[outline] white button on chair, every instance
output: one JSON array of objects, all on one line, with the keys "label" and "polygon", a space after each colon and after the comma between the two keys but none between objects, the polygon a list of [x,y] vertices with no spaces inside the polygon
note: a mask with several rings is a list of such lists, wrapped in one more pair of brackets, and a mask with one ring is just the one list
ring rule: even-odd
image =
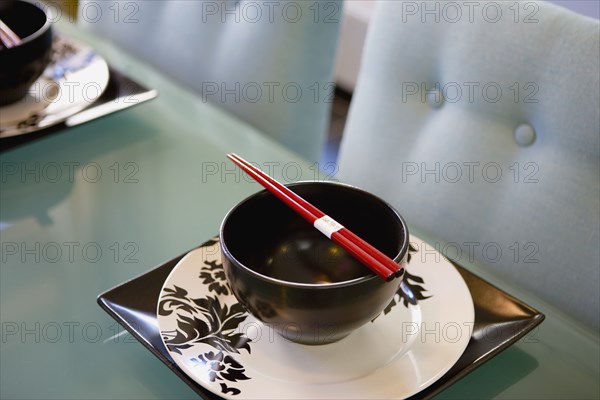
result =
[{"label": "white button on chair", "polygon": [[522,124],[516,128],[515,133],[515,141],[519,146],[524,147],[531,145],[535,141],[536,135],[534,128],[528,124]]}]

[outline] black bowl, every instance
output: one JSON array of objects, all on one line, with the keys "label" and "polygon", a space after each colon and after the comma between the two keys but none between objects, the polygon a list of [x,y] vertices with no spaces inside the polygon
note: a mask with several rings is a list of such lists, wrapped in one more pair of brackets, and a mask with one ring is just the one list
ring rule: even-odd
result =
[{"label": "black bowl", "polygon": [[49,63],[52,43],[52,33],[51,24],[45,12],[34,4],[25,1],[13,0],[1,0],[0,5],[0,19],[21,38],[21,43],[15,47],[7,48],[0,46],[0,106],[15,102],[25,96],[32,85],[39,77]]},{"label": "black bowl", "polygon": [[[387,282],[380,278],[313,227],[267,191],[261,191],[240,202],[227,215],[221,225],[220,236],[224,267],[229,284],[238,301],[253,315],[285,338],[303,344],[325,344],[339,340],[378,315],[392,300],[401,282],[400,278]],[[388,204],[372,194],[348,185],[326,182],[307,182],[287,185],[295,192],[399,263],[405,263],[408,246],[408,229],[402,217]]]}]

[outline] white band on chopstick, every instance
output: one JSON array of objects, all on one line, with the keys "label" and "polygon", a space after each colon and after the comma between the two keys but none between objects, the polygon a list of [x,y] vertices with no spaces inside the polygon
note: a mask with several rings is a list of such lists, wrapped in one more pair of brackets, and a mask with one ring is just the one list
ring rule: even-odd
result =
[{"label": "white band on chopstick", "polygon": [[331,235],[335,232],[343,228],[343,226],[329,216],[326,215],[314,221],[314,227],[324,234],[326,236],[331,239]]}]

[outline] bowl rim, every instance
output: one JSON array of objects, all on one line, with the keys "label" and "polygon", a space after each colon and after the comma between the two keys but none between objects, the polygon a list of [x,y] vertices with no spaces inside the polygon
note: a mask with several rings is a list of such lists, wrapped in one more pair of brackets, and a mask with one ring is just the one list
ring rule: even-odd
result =
[{"label": "bowl rim", "polygon": [[15,3],[24,3],[31,7],[39,10],[45,17],[45,23],[33,33],[23,38],[21,38],[21,42],[16,46],[9,48],[0,48],[0,51],[7,52],[12,50],[17,49],[38,38],[47,32],[50,28],[52,24],[50,17],[47,11],[41,7],[31,1],[25,0],[9,0]]},{"label": "bowl rim", "polygon": [[[326,283],[305,283],[288,281],[271,277],[260,273],[248,267],[234,256],[229,249],[223,239],[225,226],[228,219],[238,208],[244,204],[265,193],[272,194],[264,189],[250,195],[234,205],[226,214],[221,223],[219,231],[219,238],[220,245],[223,255],[233,261],[232,264],[248,273],[258,279],[286,287],[320,290],[352,286],[376,280],[382,283],[394,283],[396,278],[389,282],[385,281],[375,274],[371,274],[345,281]],[[408,252],[409,244],[409,234],[407,225],[404,219],[396,209],[390,204],[376,195],[353,185],[340,182],[326,181],[299,181],[283,185],[287,187],[299,186],[313,184],[320,184],[344,187],[367,195],[374,198],[390,209],[396,216],[401,225],[404,232],[404,236],[398,254],[392,259],[396,262],[401,262],[405,259]]]}]

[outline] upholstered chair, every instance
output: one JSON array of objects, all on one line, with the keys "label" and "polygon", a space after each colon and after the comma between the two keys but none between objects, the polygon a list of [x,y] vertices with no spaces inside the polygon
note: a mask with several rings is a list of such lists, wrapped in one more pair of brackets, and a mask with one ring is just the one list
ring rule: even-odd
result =
[{"label": "upholstered chair", "polygon": [[394,205],[415,230],[435,239],[437,247],[459,262],[471,259],[543,299],[591,327],[599,329],[600,215],[600,52],[598,20],[582,16],[547,2],[441,2],[381,1],[367,36],[361,69],[341,147],[338,178],[376,193]]},{"label": "upholstered chair", "polygon": [[342,15],[342,1],[271,1],[194,0],[98,2],[83,0],[79,7],[79,24],[103,37],[116,43],[136,56],[148,62],[198,93],[207,101],[217,104],[271,136],[310,160],[318,160],[324,143],[334,87],[333,72],[339,26]]}]

